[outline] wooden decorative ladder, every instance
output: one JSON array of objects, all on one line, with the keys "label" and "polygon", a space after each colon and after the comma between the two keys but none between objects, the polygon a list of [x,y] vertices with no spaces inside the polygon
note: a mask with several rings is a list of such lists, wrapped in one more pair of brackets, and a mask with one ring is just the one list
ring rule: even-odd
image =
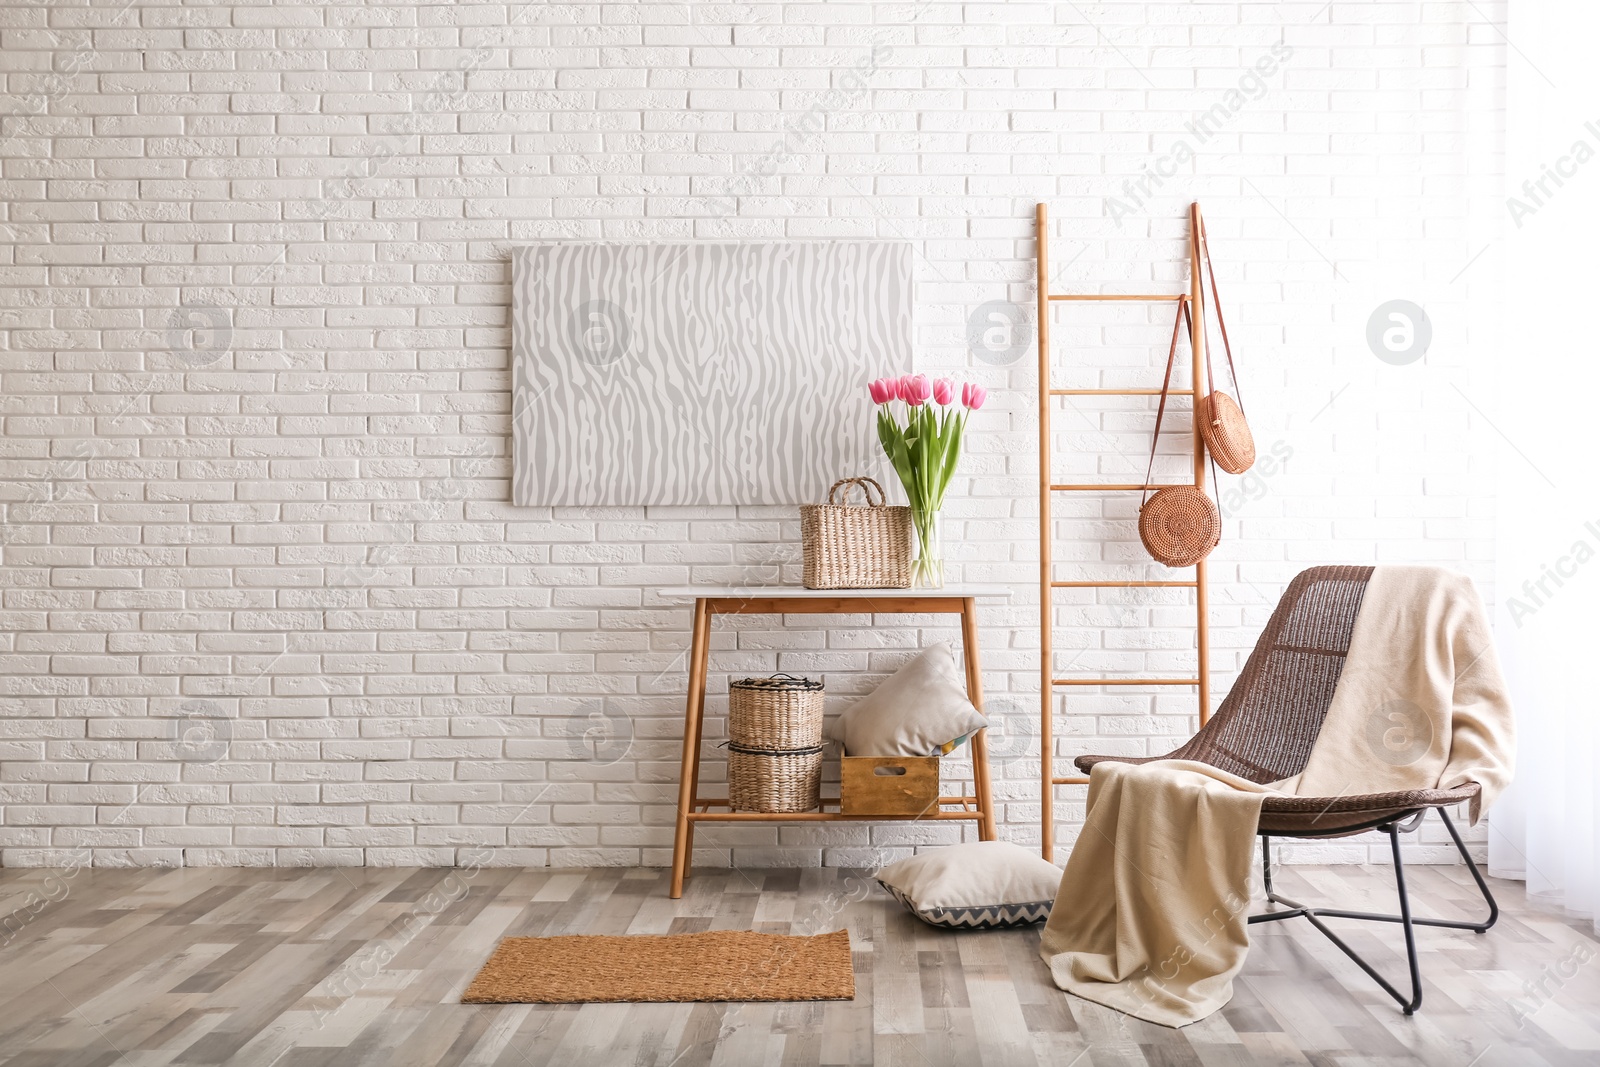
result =
[{"label": "wooden decorative ladder", "polygon": [[[1200,209],[1196,202],[1189,209],[1190,292],[1186,294],[1058,294],[1048,291],[1049,233],[1047,204],[1036,206],[1037,252],[1039,395],[1041,668],[1041,794],[1042,852],[1045,859],[1054,861],[1054,808],[1055,786],[1088,784],[1087,775],[1056,775],[1053,726],[1056,687],[1091,686],[1197,686],[1200,725],[1209,719],[1209,639],[1206,562],[1196,563],[1192,580],[1055,581],[1052,570],[1053,502],[1056,493],[1142,492],[1172,483],[1096,484],[1052,483],[1051,420],[1053,398],[1079,396],[1160,396],[1161,389],[1060,389],[1051,387],[1050,331],[1051,303],[1112,301],[1177,302],[1187,295],[1192,313],[1190,339],[1192,360],[1189,390],[1169,389],[1169,396],[1188,396],[1192,402],[1199,398],[1205,340],[1199,237]],[[1194,677],[1055,677],[1053,655],[1054,590],[1066,588],[1191,588],[1195,590],[1198,664]],[[1193,428],[1193,484],[1203,488],[1206,483],[1204,445],[1196,424]]]}]

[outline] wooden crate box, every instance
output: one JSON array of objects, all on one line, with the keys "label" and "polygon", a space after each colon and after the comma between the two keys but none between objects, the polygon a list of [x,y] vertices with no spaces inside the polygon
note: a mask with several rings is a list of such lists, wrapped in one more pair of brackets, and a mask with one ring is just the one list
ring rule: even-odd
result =
[{"label": "wooden crate box", "polygon": [[939,810],[940,782],[940,758],[934,757],[846,757],[841,758],[841,812],[846,815],[916,816]]}]

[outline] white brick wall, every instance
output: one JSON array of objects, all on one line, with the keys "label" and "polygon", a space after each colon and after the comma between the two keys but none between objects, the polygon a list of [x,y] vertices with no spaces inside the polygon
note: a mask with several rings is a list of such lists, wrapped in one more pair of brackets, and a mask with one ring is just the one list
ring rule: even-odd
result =
[{"label": "white brick wall", "polygon": [[[670,854],[687,616],[655,595],[661,584],[797,579],[797,521],[788,509],[512,509],[508,499],[507,248],[531,239],[891,238],[916,245],[919,364],[977,378],[992,389],[950,504],[947,534],[962,577],[1017,584],[1014,602],[984,611],[985,686],[1012,736],[996,740],[1006,837],[1036,841],[1036,453],[1031,333],[1015,363],[968,350],[968,318],[989,301],[1031,306],[1033,205],[1052,203],[1057,286],[1182,284],[1183,210],[1196,197],[1206,206],[1259,442],[1293,454],[1277,472],[1229,484],[1227,535],[1213,565],[1218,698],[1288,577],[1311,562],[1423,560],[1459,565],[1486,580],[1490,547],[1473,408],[1494,407],[1465,377],[1469,310],[1494,281],[1475,198],[1495,175],[1504,56],[1497,3],[1213,2],[794,4],[339,3],[181,6],[92,0],[87,4],[16,3],[0,12],[4,213],[0,240],[0,863],[35,864],[448,864],[478,845],[506,864],[663,864]],[[836,695],[860,693],[922,643],[954,635],[935,620],[860,617],[822,626],[755,618],[717,625],[715,676],[783,670],[823,674]],[[1193,636],[1179,596],[1111,593],[1061,601],[1062,669],[1184,670]],[[868,863],[915,842],[952,839],[950,827],[855,826],[702,829],[699,863]],[[1061,312],[1056,327],[1063,379],[1089,385],[1151,380],[1166,324],[1139,308]],[[1063,757],[1099,748],[1152,752],[1193,728],[1189,697],[1122,692],[1076,699],[1061,723]],[[1120,480],[1142,468],[1149,407],[1110,404],[1057,415],[1062,469]],[[1145,574],[1127,498],[1076,501],[1058,550],[1076,574]],[[1399,368],[1377,361],[1364,339],[1368,314],[1393,297],[1426,305],[1435,335],[1427,361]],[[1060,791],[1068,838],[1082,791]],[[1359,841],[1304,854],[1361,859]]]}]

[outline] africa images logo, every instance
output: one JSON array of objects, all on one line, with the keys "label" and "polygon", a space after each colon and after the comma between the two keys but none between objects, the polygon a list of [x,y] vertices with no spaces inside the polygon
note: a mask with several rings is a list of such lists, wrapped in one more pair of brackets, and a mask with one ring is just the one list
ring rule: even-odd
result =
[{"label": "africa images logo", "polygon": [[1279,72],[1294,55],[1294,49],[1285,42],[1277,42],[1238,78],[1237,86],[1221,94],[1209,108],[1193,114],[1185,126],[1188,135],[1179,137],[1170,150],[1142,167],[1140,177],[1127,179],[1121,187],[1126,199],[1112,195],[1106,201],[1105,214],[1117,223],[1132,215],[1156,195],[1167,180],[1177,175],[1180,167],[1196,157],[1207,142],[1220,133],[1252,102],[1262,100],[1270,92],[1266,79]]},{"label": "africa images logo", "polygon": [[1524,621],[1545,606],[1568,581],[1578,576],[1579,570],[1597,556],[1596,545],[1600,545],[1600,523],[1591,521],[1585,524],[1585,536],[1581,536],[1572,543],[1568,552],[1558,557],[1553,564],[1542,563],[1540,577],[1525,580],[1521,587],[1522,596],[1510,595],[1506,601],[1506,606],[1517,629],[1523,628]]},{"label": "africa images logo", "polygon": [[[1571,145],[1568,152],[1558,157],[1553,166],[1543,163],[1539,177],[1523,181],[1520,190],[1521,196],[1509,196],[1506,203],[1508,212],[1517,229],[1522,228],[1528,219],[1549,203],[1565,184],[1565,179],[1574,179],[1578,174],[1580,169],[1597,155],[1596,145],[1584,137],[1578,137]],[[1592,120],[1583,127],[1600,144],[1600,124]]]}]

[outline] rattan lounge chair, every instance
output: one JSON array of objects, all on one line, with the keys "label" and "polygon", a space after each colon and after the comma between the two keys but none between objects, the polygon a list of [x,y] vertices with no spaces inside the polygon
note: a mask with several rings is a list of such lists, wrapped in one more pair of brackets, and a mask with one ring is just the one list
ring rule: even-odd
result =
[{"label": "rattan lounge chair", "polygon": [[[1258,830],[1263,842],[1263,872],[1268,903],[1284,907],[1249,917],[1250,924],[1304,916],[1360,966],[1411,1015],[1422,1005],[1422,990],[1413,928],[1420,925],[1486,931],[1498,920],[1498,906],[1445,809],[1473,799],[1480,787],[1474,783],[1448,790],[1433,789],[1321,798],[1269,796],[1262,807]],[[1290,583],[1237,680],[1215,715],[1185,745],[1158,757],[1082,756],[1074,762],[1086,773],[1099,762],[1145,763],[1159,758],[1201,761],[1261,784],[1293,776],[1305,768],[1340,675],[1371,567],[1325,566],[1305,570]],[[1270,838],[1275,837],[1323,839],[1347,836],[1373,829],[1389,836],[1399,896],[1399,915],[1366,913],[1308,906],[1275,893],[1271,877]],[[1486,919],[1475,922],[1413,917],[1401,859],[1400,834],[1416,830],[1429,810],[1437,811],[1490,909]],[[1399,923],[1404,931],[1412,991],[1408,999],[1322,921],[1326,917]]]}]

